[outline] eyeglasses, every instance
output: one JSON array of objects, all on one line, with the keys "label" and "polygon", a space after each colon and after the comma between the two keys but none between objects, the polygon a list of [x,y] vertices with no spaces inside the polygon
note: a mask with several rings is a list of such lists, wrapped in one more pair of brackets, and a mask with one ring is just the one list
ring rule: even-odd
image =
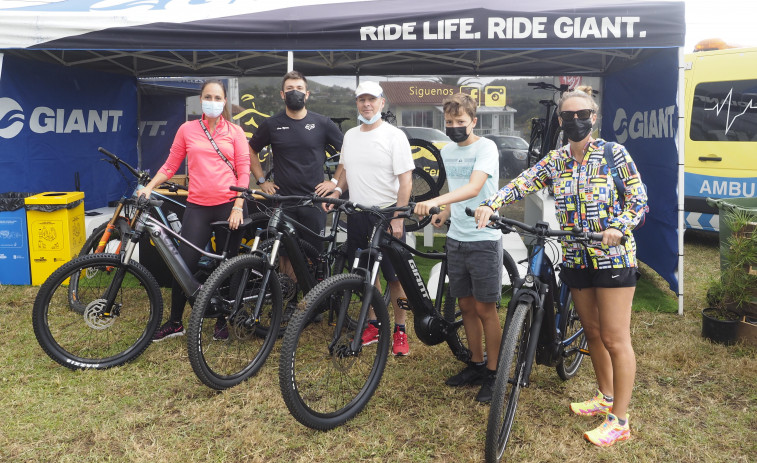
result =
[{"label": "eyeglasses", "polygon": [[576,111],[562,111],[558,114],[562,120],[573,120],[576,114],[580,120],[585,120],[589,119],[594,112],[594,110],[590,109],[583,109]]}]

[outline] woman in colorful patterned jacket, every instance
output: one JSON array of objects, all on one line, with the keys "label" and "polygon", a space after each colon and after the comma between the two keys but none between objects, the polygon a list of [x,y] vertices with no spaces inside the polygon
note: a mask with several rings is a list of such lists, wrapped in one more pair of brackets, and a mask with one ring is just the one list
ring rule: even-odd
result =
[{"label": "woman in colorful patterned jacket", "polygon": [[490,216],[502,206],[524,198],[528,194],[549,187],[554,195],[557,220],[563,230],[582,229],[603,234],[602,243],[582,244],[568,237],[562,240],[563,261],[560,278],[569,287],[586,335],[598,385],[597,393],[588,401],[572,403],[569,408],[577,415],[604,417],[604,422],[600,426],[583,434],[584,438],[598,446],[608,446],[630,437],[628,410],[635,378],[636,362],[630,335],[631,307],[638,274],[635,243],[632,231],[641,218],[647,202],[647,196],[634,162],[625,148],[617,143],[610,146],[617,173],[625,186],[625,200],[622,208],[610,169],[604,155],[605,141],[591,137],[598,107],[591,96],[591,87],[564,93],[558,105],[559,121],[569,144],[550,152],[535,165],[523,172],[477,208],[475,218],[479,227],[485,227]]}]

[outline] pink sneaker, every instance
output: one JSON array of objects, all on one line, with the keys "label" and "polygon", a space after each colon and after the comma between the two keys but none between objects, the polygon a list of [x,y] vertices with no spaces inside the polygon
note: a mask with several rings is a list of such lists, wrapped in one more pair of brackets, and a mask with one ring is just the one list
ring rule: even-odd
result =
[{"label": "pink sneaker", "polygon": [[627,413],[625,424],[621,426],[616,416],[610,413],[608,413],[604,422],[598,427],[593,430],[584,433],[584,438],[588,441],[600,447],[608,447],[619,441],[630,439],[630,428]]},{"label": "pink sneaker", "polygon": [[587,401],[571,403],[570,406],[571,411],[577,415],[588,416],[593,416],[610,413],[612,410],[612,402],[608,402],[604,399],[604,395],[598,390],[595,396],[588,400]]}]

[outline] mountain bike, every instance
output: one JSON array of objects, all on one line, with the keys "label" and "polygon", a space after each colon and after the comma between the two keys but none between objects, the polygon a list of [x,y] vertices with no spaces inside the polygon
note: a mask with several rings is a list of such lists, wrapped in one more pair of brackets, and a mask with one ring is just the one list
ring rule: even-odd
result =
[{"label": "mountain bike", "polygon": [[[105,161],[109,163],[119,172],[129,185],[129,190],[120,199],[109,221],[100,225],[90,233],[78,255],[97,254],[106,252],[114,254],[119,254],[133,226],[135,211],[131,198],[138,196],[138,191],[148,183],[151,178],[148,172],[136,169],[114,154],[99,146],[98,150],[110,159]],[[151,196],[162,201],[161,206],[151,207],[149,214],[166,226],[179,233],[181,228],[181,223],[177,214],[165,211],[165,204],[169,203],[176,209],[183,209],[186,205],[174,199],[157,191],[153,191]],[[74,273],[69,280],[69,301],[73,309],[80,313],[84,313],[85,305],[79,301],[77,296],[79,275]],[[252,224],[249,229],[267,222],[268,218],[264,213],[250,214]],[[174,193],[188,188],[172,182],[164,182],[160,187]],[[206,277],[214,268],[216,261],[204,259],[202,267]],[[127,178],[122,171],[121,166],[133,175],[133,179]],[[91,268],[88,277],[92,277],[97,268]],[[178,246],[178,240],[174,240],[174,244]]]},{"label": "mountain bike", "polygon": [[[189,360],[194,372],[203,384],[214,389],[223,390],[237,385],[249,377],[246,373],[247,362],[234,363],[238,353],[227,346],[213,341],[217,313],[229,313],[228,318],[233,319],[237,317],[232,300],[225,296],[228,287],[233,286],[239,269],[249,269],[257,276],[258,286],[257,302],[271,300],[264,308],[256,306],[253,311],[274,320],[273,314],[262,314],[261,310],[275,312],[278,323],[274,332],[276,337],[287,329],[287,322],[283,320],[284,309],[288,300],[294,297],[298,286],[304,295],[321,280],[346,267],[346,249],[335,241],[339,228],[339,211],[336,212],[328,236],[320,236],[285,214],[288,207],[281,203],[300,205],[313,204],[316,196],[296,196],[272,195],[233,186],[229,188],[240,193],[246,200],[253,201],[261,197],[274,202],[269,223],[264,228],[259,229],[247,255],[233,259],[213,273],[203,286],[192,309],[188,326],[187,344]],[[246,338],[268,338],[270,324],[254,324],[254,330],[234,324],[236,331],[229,339],[243,346]],[[297,284],[287,275],[279,270],[279,250],[284,246],[297,279]],[[325,248],[320,251],[299,237],[304,235],[314,237],[326,243]]]},{"label": "mountain bike", "polygon": [[[394,212],[400,212],[396,217],[411,218],[414,205],[381,209],[362,206],[341,199],[326,198],[326,202],[345,208],[349,214],[360,211],[378,216],[369,247],[358,252],[351,273],[336,275],[324,280],[311,290],[290,322],[281,347],[279,370],[279,383],[283,398],[291,414],[301,423],[314,429],[327,430],[339,426],[354,417],[365,407],[379,384],[387,360],[391,336],[387,304],[374,284],[383,257],[390,260],[405,291],[409,307],[413,311],[415,333],[422,342],[430,346],[446,342],[455,357],[462,362],[470,362],[471,355],[464,332],[461,313],[446,289],[447,262],[445,252],[421,252],[393,237],[387,228]],[[436,297],[432,298],[412,256],[442,261]],[[371,306],[379,323],[379,341],[363,347],[361,337]],[[518,279],[518,269],[509,254],[505,251],[502,261],[509,280],[503,287],[502,299],[510,299],[511,282]],[[309,324],[320,313],[328,313],[328,324]]]},{"label": "mountain bike", "polygon": [[[218,233],[225,228],[227,237],[219,255],[194,246],[150,214],[149,210],[162,207],[162,200],[135,197],[128,200],[135,210],[126,244],[119,255],[110,253],[90,254],[73,259],[56,270],[42,285],[35,299],[32,318],[35,335],[41,347],[53,360],[71,369],[103,369],[121,365],[139,356],[149,345],[162,319],[163,304],[162,295],[154,276],[143,266],[131,258],[143,234],[149,234],[160,255],[187,296],[190,304],[194,304],[202,285],[197,275],[193,275],[179,255],[174,240],[179,240],[213,261],[226,261],[213,272],[237,265],[238,258],[226,260],[229,244],[228,221],[219,221],[211,224]],[[281,292],[276,280],[265,295],[265,307],[257,307],[259,277],[254,268],[236,267],[235,279],[226,291],[235,308],[256,305],[255,311],[218,312],[215,319],[227,322],[231,334],[234,328],[254,329],[265,324],[267,336],[249,342],[243,349],[232,343],[222,343],[235,349],[235,363],[245,362],[244,374],[252,375],[259,369],[273,346],[277,334],[280,312],[268,310],[266,306],[280,304]],[[78,276],[77,301],[85,308],[81,313],[70,304],[68,282],[73,275]],[[247,217],[240,228],[250,227],[252,221]]]},{"label": "mountain bike", "polygon": [[[495,214],[490,217],[490,226],[499,229],[504,233],[515,232],[531,235],[535,239],[529,255],[527,274],[515,281],[513,297],[510,302],[498,360],[497,371],[487,425],[485,452],[487,462],[499,462],[503,455],[512,429],[521,389],[530,385],[530,376],[534,363],[555,367],[560,378],[567,380],[576,375],[585,355],[589,355],[586,339],[568,287],[558,282],[556,275],[560,266],[551,262],[545,251],[547,244],[559,245],[548,238],[570,236],[579,242],[602,241],[602,234],[584,231],[551,230],[546,222],[538,222],[533,226]],[[465,212],[472,216],[474,212],[467,208]]]},{"label": "mountain bike", "polygon": [[[529,167],[536,163],[547,153],[557,148],[565,142],[562,138],[562,131],[559,123],[557,111],[558,101],[563,94],[570,89],[566,83],[559,86],[544,82],[527,83],[536,89],[553,91],[551,99],[540,100],[539,103],[545,106],[545,116],[541,118],[531,118],[531,134],[529,142],[528,155],[528,165]],[[597,90],[592,90],[592,95],[600,94]]]},{"label": "mountain bike", "polygon": [[557,147],[561,137],[561,131],[557,113],[557,101],[562,94],[570,88],[567,84],[561,84],[559,87],[549,83],[543,82],[527,83],[536,89],[553,91],[552,98],[540,100],[539,103],[545,106],[545,116],[540,118],[531,118],[531,134],[529,142],[528,155],[528,166],[530,167],[537,162],[547,153]]}]

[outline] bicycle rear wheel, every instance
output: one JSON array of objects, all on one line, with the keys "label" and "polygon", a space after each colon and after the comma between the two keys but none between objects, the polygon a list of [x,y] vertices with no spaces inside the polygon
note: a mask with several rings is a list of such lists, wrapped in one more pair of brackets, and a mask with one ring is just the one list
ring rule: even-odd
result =
[{"label": "bicycle rear wheel", "polygon": [[[470,361],[470,353],[468,341],[465,332],[462,319],[462,313],[457,304],[457,299],[450,296],[448,288],[445,292],[445,298],[442,307],[443,317],[449,322],[453,323],[454,330],[448,336],[447,343],[453,353],[457,359],[466,363]],[[515,261],[507,251],[503,249],[503,270],[504,272],[501,290],[500,300],[497,304],[497,308],[507,307],[513,295],[513,284],[519,276],[519,272]]]},{"label": "bicycle rear wheel", "polygon": [[[413,171],[412,176],[412,187],[409,202],[419,202],[434,198],[439,196],[439,189],[430,174],[420,168],[416,167]],[[429,215],[418,221],[411,219],[405,219],[405,232],[411,232],[421,229],[430,223],[431,216]]]},{"label": "bicycle rear wheel", "polygon": [[[122,263],[119,256],[112,254],[92,254],[73,259],[54,272],[41,286],[34,302],[32,319],[35,335],[40,345],[51,358],[63,366],[73,369],[103,369],[121,365],[139,356],[150,344],[162,318],[163,302],[160,289],[155,279],[146,268],[132,260],[128,265]],[[69,299],[70,277],[78,276],[77,305],[73,307]],[[105,294],[111,285],[115,285],[116,296],[113,307],[106,308]],[[113,278],[121,274],[123,278],[120,284]]]},{"label": "bicycle rear wheel", "polygon": [[388,313],[381,295],[375,287],[371,286],[373,308],[379,322],[379,342],[359,348],[356,353],[350,350],[351,339],[362,333],[349,323],[339,332],[335,333],[335,326],[325,321],[311,323],[315,315],[341,308],[352,320],[358,320],[365,283],[362,277],[352,274],[334,275],[319,284],[304,298],[305,310],[297,312],[285,334],[280,354],[279,381],[283,398],[291,414],[301,423],[311,428],[322,430],[332,429],[350,420],[364,408],[378,386],[386,364],[390,342],[390,330]]},{"label": "bicycle rear wheel", "polygon": [[[190,363],[195,373],[204,384],[214,389],[221,390],[232,387],[255,375],[264,364],[278,336],[282,300],[278,279],[272,274],[264,289],[261,281],[266,265],[259,256],[241,255],[224,262],[208,278],[196,300],[191,312],[188,329],[187,344]],[[261,296],[264,300],[259,313],[255,313],[256,304]]]},{"label": "bicycle rear wheel", "polygon": [[433,180],[438,190],[441,191],[446,180],[446,173],[439,149],[432,143],[426,140],[414,138],[410,138],[409,142],[412,154],[416,167],[428,173]]},{"label": "bicycle rear wheel", "polygon": [[[584,356],[578,349],[586,349],[588,344],[584,333],[581,333],[566,349],[572,353],[560,358],[556,367],[557,372],[561,379],[566,380],[570,379],[576,375],[582,363]],[[561,322],[561,331],[563,340],[568,339],[578,333],[582,326],[571,295],[568,295],[567,303],[567,309],[565,312],[565,320]]]},{"label": "bicycle rear wheel", "polygon": [[525,379],[523,375],[526,365],[525,357],[530,337],[532,307],[530,303],[519,302],[514,311],[506,333],[503,338],[499,354],[497,369],[497,376],[494,385],[487,426],[485,449],[485,458],[488,463],[499,462],[503,455],[509,439],[518,403],[521,388]]}]

